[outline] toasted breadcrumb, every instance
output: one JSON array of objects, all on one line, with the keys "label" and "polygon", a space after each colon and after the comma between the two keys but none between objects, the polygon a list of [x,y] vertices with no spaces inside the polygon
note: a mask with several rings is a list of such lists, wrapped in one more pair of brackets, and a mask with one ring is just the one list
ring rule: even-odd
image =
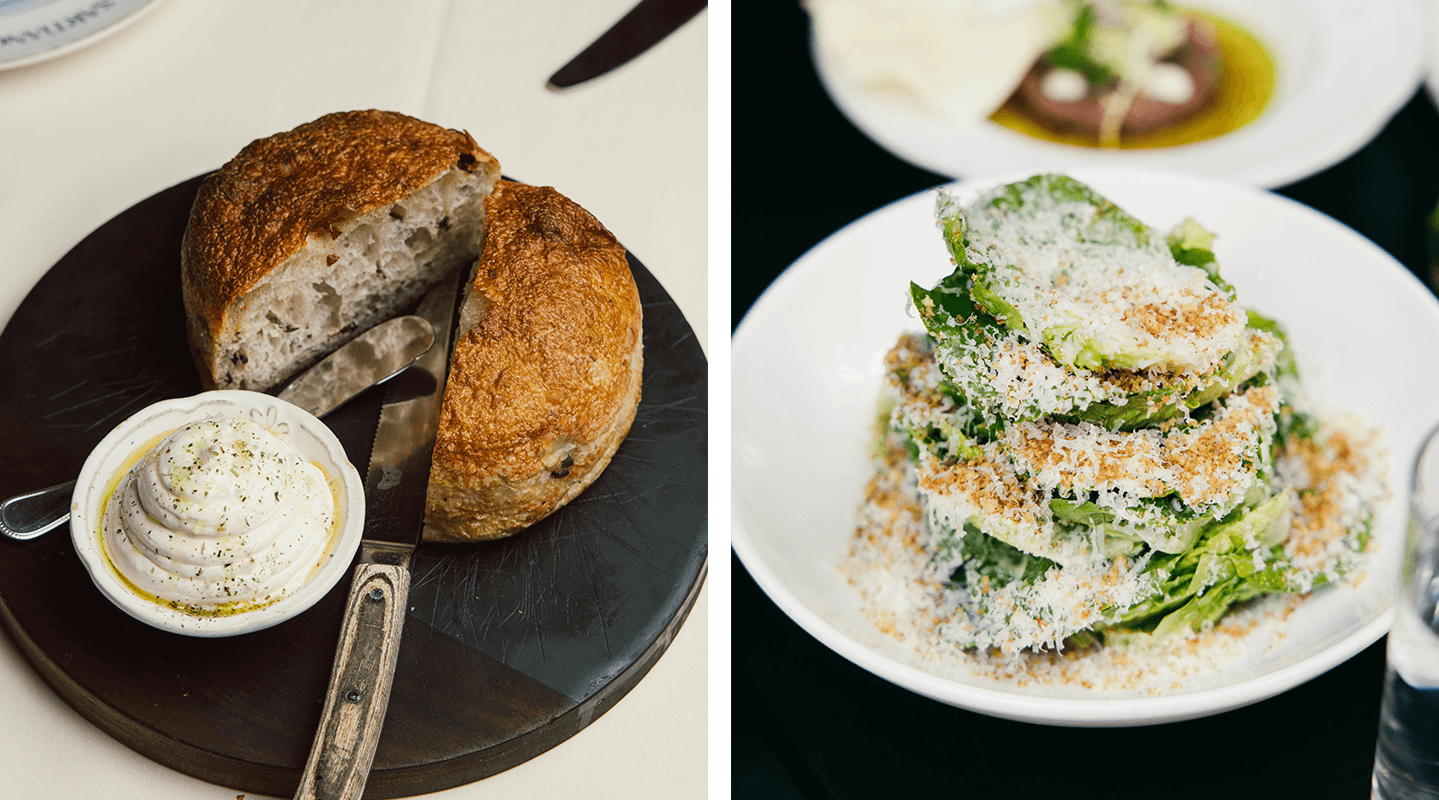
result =
[{"label": "toasted breadcrumb", "polygon": [[[1210,628],[1154,643],[1139,635],[1121,644],[1100,645],[1050,639],[1047,648],[1030,648],[1028,642],[990,635],[989,646],[973,647],[975,621],[961,612],[948,576],[954,565],[938,559],[919,488],[922,480],[966,482],[1019,522],[1044,513],[1014,476],[981,459],[939,467],[915,462],[900,437],[881,432],[874,448],[876,471],[867,488],[849,553],[839,568],[859,594],[863,611],[883,636],[909,650],[935,674],[962,679],[978,678],[1016,686],[1063,686],[1092,691],[1162,694],[1185,689],[1256,645],[1282,640],[1288,618],[1314,586],[1327,582],[1362,579],[1355,531],[1367,530],[1370,512],[1387,498],[1379,433],[1348,417],[1323,416],[1313,438],[1291,437],[1276,455],[1276,481],[1293,489],[1293,524],[1283,552],[1306,583],[1297,594],[1268,596],[1239,606]],[[1271,387],[1256,387],[1238,396],[1230,414],[1216,414],[1201,427],[1155,451],[1155,458],[1179,465],[1189,460],[1198,472],[1225,472],[1258,428],[1271,421],[1279,398]],[[1107,604],[1122,603],[1142,587],[1127,579],[1143,565],[1121,557],[1104,563],[1104,570],[1074,570],[1065,587],[1073,596],[1067,609],[1048,609],[1073,624],[1101,624]],[[950,402],[937,388],[938,374],[922,341],[908,336],[891,352],[886,366],[902,368],[903,380],[893,381],[901,404],[923,407]],[[1027,618],[1008,593],[984,579],[973,589],[1010,629],[1030,629],[1025,635],[1042,641],[1049,622]]]}]

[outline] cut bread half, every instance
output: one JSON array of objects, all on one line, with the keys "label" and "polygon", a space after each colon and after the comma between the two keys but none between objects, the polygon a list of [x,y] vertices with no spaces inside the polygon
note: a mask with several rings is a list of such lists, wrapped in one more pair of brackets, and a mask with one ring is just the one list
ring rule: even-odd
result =
[{"label": "cut bread half", "polygon": [[451,269],[473,260],[485,236],[485,199],[499,178],[500,164],[465,134],[393,112],[360,111],[332,114],[280,134],[255,141],[203,182],[192,210],[182,246],[182,281],[190,347],[205,387],[264,390],[277,386],[358,334],[410,304]]},{"label": "cut bread half", "polygon": [[463,542],[507,537],[550,515],[590,485],[612,459],[635,419],[642,383],[642,310],[624,246],[590,214],[554,189],[501,181],[487,203],[489,231],[464,304],[444,397],[429,484],[424,540]]}]

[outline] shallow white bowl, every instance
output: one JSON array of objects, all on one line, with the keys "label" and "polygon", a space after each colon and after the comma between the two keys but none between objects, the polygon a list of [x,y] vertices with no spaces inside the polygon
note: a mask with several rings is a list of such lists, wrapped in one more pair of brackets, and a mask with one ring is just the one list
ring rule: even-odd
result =
[{"label": "shallow white bowl", "polygon": [[[364,518],[363,481],[332,431],[315,416],[290,403],[265,394],[246,391],[225,390],[162,401],[141,410],[114,428],[90,454],[83,466],[72,497],[71,534],[78,555],[101,593],[130,616],[157,628],[197,637],[231,636],[264,629],[284,621],[310,608],[345,576],[362,537]],[[100,512],[107,492],[119,472],[142,446],[187,424],[208,418],[229,418],[243,416],[284,437],[305,459],[321,467],[340,501],[337,529],[330,543],[329,557],[302,588],[267,606],[227,616],[204,617],[185,613],[139,595],[120,579],[103,554],[99,533]]]},{"label": "shallow white bowl", "polygon": [[843,114],[876,143],[909,162],[942,175],[971,178],[1021,169],[1060,166],[1121,167],[1186,173],[1269,187],[1283,186],[1340,162],[1369,142],[1410,98],[1424,75],[1429,50],[1427,6],[1422,0],[1363,2],[1356,0],[1185,0],[1179,5],[1212,12],[1239,24],[1266,44],[1276,62],[1278,85],[1267,109],[1252,123],[1221,137],[1179,146],[1126,150],[1079,147],[1036,139],[985,119],[963,124],[934,118],[861,89],[834,58],[812,44],[815,64],[824,87]]},{"label": "shallow white bowl", "polygon": [[[1393,258],[1350,229],[1307,207],[1258,189],[1173,174],[1086,167],[1067,171],[1154,228],[1168,230],[1189,215],[1217,234],[1214,247],[1222,273],[1236,288],[1240,302],[1285,324],[1307,387],[1324,404],[1357,414],[1386,432],[1392,501],[1378,513],[1366,578],[1315,592],[1287,620],[1287,635],[1272,647],[1251,646],[1244,656],[1165,695],[951,678],[881,631],[861,610],[861,597],[838,568],[850,547],[866,482],[874,474],[868,451],[886,354],[901,333],[923,329],[907,303],[908,282],[929,286],[954,269],[933,218],[934,193],[928,190],[879,209],[822,241],[775,281],[744,318],[732,340],[732,536],[735,551],[762,589],[798,624],[833,650],[884,679],[943,702],[999,717],[1061,725],[1098,726],[1153,724],[1213,714],[1273,696],[1332,668],[1383,636],[1392,620],[1395,579],[1404,538],[1404,487],[1420,441],[1439,417],[1439,302]],[[956,185],[962,196],[1031,175],[1025,172]]]}]

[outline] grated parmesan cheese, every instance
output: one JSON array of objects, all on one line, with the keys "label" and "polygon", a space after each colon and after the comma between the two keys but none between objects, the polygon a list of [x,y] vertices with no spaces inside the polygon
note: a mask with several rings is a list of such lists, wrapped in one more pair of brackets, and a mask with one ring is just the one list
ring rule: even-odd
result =
[{"label": "grated parmesan cheese", "polygon": [[[1360,553],[1353,540],[1371,520],[1354,509],[1372,509],[1387,496],[1377,435],[1347,419],[1324,419],[1317,439],[1322,445],[1296,445],[1277,461],[1276,482],[1295,475],[1294,521],[1282,552],[1297,567],[1294,593],[1229,615],[1206,631],[1185,631],[1164,642],[1130,636],[1102,648],[1066,641],[1073,633],[1110,620],[1114,609],[1132,604],[1153,586],[1153,578],[1144,574],[1147,555],[1131,561],[1106,557],[1094,551],[1081,555],[1075,539],[1068,539],[1074,559],[1032,584],[1012,582],[1002,587],[976,579],[958,587],[950,578],[960,564],[937,556],[938,528],[927,509],[917,469],[897,436],[887,435],[861,510],[849,555],[840,567],[849,582],[861,592],[863,609],[881,632],[911,647],[917,657],[948,674],[1030,684],[1163,692],[1184,687],[1185,680],[1205,673],[1241,653],[1245,638],[1260,629],[1273,636],[1282,635],[1282,620],[1302,597],[1321,583],[1337,581],[1354,567]],[[1259,548],[1246,551],[1256,571],[1267,564]]]},{"label": "grated parmesan cheese", "polygon": [[1158,368],[1167,372],[1204,374],[1214,371],[1239,344],[1247,321],[1243,310],[1231,302],[1203,268],[1177,263],[1161,235],[1128,217],[1081,185],[1062,176],[1039,176],[1029,181],[997,189],[966,205],[942,193],[940,212],[956,218],[963,231],[964,257],[984,286],[1017,313],[1023,325],[1015,326],[1032,342],[1043,343],[1061,364],[1090,368],[1087,357],[1128,369]]},{"label": "grated parmesan cheese", "polygon": [[[948,339],[934,347],[937,361],[960,389],[990,415],[1013,420],[1030,420],[1053,416],[1074,416],[1099,403],[1122,405],[1135,396],[1152,396],[1151,410],[1235,376],[1222,375],[1220,367],[1206,372],[1169,373],[1159,369],[1097,371],[1067,368],[1026,337],[1013,331],[993,340]],[[1235,365],[1237,376],[1242,378],[1273,369],[1282,345],[1274,335],[1246,327],[1236,348],[1220,366]]]},{"label": "grated parmesan cheese", "polygon": [[1167,240],[1069,178],[1041,176],[991,193],[963,209],[942,195],[937,212],[959,268],[933,290],[912,293],[930,335],[904,335],[887,356],[876,464],[848,570],[880,629],[931,652],[1004,666],[1008,674],[1071,676],[1077,650],[1113,666],[1128,658],[1118,652],[1172,653],[1214,643],[1217,630],[1239,636],[1259,624],[1230,607],[1272,592],[1306,593],[1357,569],[1375,510],[1386,494],[1378,436],[1357,423],[1317,419],[1302,405],[1297,376],[1277,325],[1235,305],[1207,250],[1209,235],[1191,220]]},{"label": "grated parmesan cheese", "polygon": [[1003,440],[1020,471],[1028,473],[1040,487],[1067,495],[1091,491],[1116,500],[1104,504],[1121,513],[1127,506],[1123,501],[1176,493],[1186,505],[1217,517],[1233,510],[1260,479],[1257,472],[1263,461],[1260,450],[1274,434],[1280,396],[1271,386],[1253,388],[1224,399],[1214,416],[1192,425],[1114,433],[1091,423],[1025,422],[1008,428]]}]

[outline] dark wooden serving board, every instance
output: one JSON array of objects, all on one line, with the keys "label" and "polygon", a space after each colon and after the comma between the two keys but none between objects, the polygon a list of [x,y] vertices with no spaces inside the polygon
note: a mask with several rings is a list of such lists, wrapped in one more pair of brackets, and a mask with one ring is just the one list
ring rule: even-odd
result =
[{"label": "dark wooden serving board", "polygon": [[[386,798],[431,792],[478,780],[528,760],[575,734],[617,702],[660,657],[692,606],[707,571],[707,361],[682,314],[649,271],[630,257],[644,308],[645,379],[636,422],[609,467],[583,495],[529,531],[495,543],[420,546],[416,551],[411,594],[394,686],[366,797]],[[154,630],[117,610],[94,588],[64,527],[31,542],[0,541],[0,620],[38,672],[78,712],[131,748],[182,773],[240,790],[288,796],[296,787],[319,721],[348,582],[344,581],[312,609],[272,629],[225,639],[197,639]],[[198,183],[199,177],[159,193],[116,217],[82,241],[37,284],[0,336],[0,497],[73,479],[87,452],[116,424],[153,401],[201,391],[187,348],[179,286],[178,246]],[[355,465],[365,465],[378,416],[379,392],[373,391],[326,417]]]}]

